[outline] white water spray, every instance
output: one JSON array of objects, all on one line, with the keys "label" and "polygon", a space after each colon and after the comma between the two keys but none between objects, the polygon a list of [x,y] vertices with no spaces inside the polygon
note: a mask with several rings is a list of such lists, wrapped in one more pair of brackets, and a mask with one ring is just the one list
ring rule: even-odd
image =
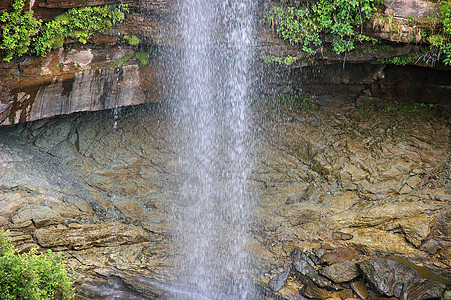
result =
[{"label": "white water spray", "polygon": [[178,19],[181,31],[180,48],[171,55],[172,70],[176,79],[172,90],[174,99],[173,114],[178,134],[173,146],[178,155],[179,172],[181,179],[179,197],[174,202],[173,210],[178,223],[175,235],[180,255],[176,266],[177,284],[184,287],[185,293],[176,293],[172,297],[178,299],[199,299],[200,295],[206,299],[248,299],[253,292],[248,280],[250,270],[247,246],[252,198],[247,185],[252,166],[250,155],[252,137],[249,121],[249,90],[251,55],[253,40],[253,23],[254,5],[252,0],[180,0]]}]

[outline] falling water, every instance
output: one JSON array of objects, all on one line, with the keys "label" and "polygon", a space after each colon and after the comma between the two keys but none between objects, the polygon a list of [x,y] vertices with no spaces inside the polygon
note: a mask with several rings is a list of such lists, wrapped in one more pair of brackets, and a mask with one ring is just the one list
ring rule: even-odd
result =
[{"label": "falling water", "polygon": [[252,166],[249,156],[252,143],[252,137],[249,121],[249,90],[251,54],[253,39],[253,27],[254,0],[179,0],[178,20],[180,27],[180,43],[177,51],[171,52],[172,72],[175,77],[172,93],[175,98],[172,117],[179,134],[174,142],[175,151],[178,155],[178,172],[181,176],[179,195],[174,202],[173,212],[178,222],[175,238],[180,255],[176,265],[177,283],[184,292],[177,292],[171,297],[177,299],[248,299],[252,289],[246,280],[250,270],[248,260],[247,245],[252,197],[249,193],[247,184]]}]

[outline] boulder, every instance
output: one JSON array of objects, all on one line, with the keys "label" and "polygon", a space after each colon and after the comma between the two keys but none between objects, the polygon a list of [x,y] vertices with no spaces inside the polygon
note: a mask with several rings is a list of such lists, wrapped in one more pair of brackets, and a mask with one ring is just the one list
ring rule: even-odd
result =
[{"label": "boulder", "polygon": [[31,221],[36,228],[46,227],[47,226],[60,224],[62,223],[62,219],[61,215],[57,212],[46,206],[35,204],[23,204],[19,209],[12,217],[12,224],[21,224],[26,222]]},{"label": "boulder", "polygon": [[352,261],[347,261],[339,263],[330,265],[325,267],[320,273],[336,283],[340,283],[350,281],[356,278],[360,275],[359,270],[356,264],[356,262]]},{"label": "boulder", "polygon": [[286,268],[286,269],[281,272],[281,273],[277,275],[272,278],[271,279],[268,284],[271,289],[272,290],[277,292],[278,291],[283,287],[290,273],[290,268]]},{"label": "boulder", "polygon": [[388,296],[394,296],[403,300],[420,300],[434,298],[441,298],[443,295],[446,287],[445,283],[432,279],[425,278],[415,270],[397,261],[386,259],[375,259],[359,263],[359,267],[366,277],[378,290],[380,292]]}]

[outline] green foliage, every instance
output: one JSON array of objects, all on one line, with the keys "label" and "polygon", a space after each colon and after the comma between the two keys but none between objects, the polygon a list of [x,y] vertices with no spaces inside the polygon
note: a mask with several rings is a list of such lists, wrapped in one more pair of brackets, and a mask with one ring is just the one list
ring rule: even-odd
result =
[{"label": "green foliage", "polygon": [[0,49],[4,50],[6,53],[5,61],[9,61],[16,55],[20,57],[21,56],[29,51],[29,48],[34,36],[38,33],[41,21],[34,18],[33,11],[23,11],[25,0],[16,0],[13,5],[14,11],[10,13],[8,12],[3,12],[0,16],[1,34]]},{"label": "green foliage", "polygon": [[129,54],[128,54],[124,56],[113,62],[114,67],[118,68],[122,67],[124,63],[133,58],[133,55]]},{"label": "green foliage", "polygon": [[133,46],[137,46],[142,41],[135,35],[126,35],[125,34],[124,39],[127,41],[129,45]]},{"label": "green foliage", "polygon": [[299,44],[303,46],[303,51],[310,53],[314,52],[311,46],[315,45],[318,46],[322,43],[319,37],[319,32],[318,27],[312,16],[311,11],[307,8],[302,8],[288,7],[284,8],[276,6],[272,13],[266,17],[266,21],[277,25],[277,34],[292,44]]},{"label": "green foliage", "polygon": [[375,10],[375,6],[381,1],[373,0],[319,0],[313,7],[320,30],[325,33],[330,33],[334,35],[333,47],[336,53],[341,53],[355,49],[354,42],[356,34],[355,28],[362,28],[364,21],[370,18],[370,14]]},{"label": "green foliage", "polygon": [[149,60],[152,53],[154,53],[154,50],[150,49],[150,50],[144,52],[144,51],[137,52],[135,53],[135,57],[141,64],[141,65],[145,66],[149,64]]},{"label": "green foliage", "polygon": [[405,114],[426,113],[436,113],[439,107],[435,104],[431,104],[419,102],[415,103],[409,104],[403,104],[391,106],[387,106],[386,108],[382,109],[382,112],[400,114],[400,113]]},{"label": "green foliage", "polygon": [[440,8],[440,16],[428,17],[429,26],[421,31],[422,38],[429,43],[429,47],[422,49],[422,53],[419,54],[419,58],[429,65],[433,65],[440,60],[446,65],[451,65],[451,1],[442,1]]},{"label": "green foliage", "polygon": [[279,104],[286,105],[293,109],[299,109],[309,111],[318,109],[318,107],[313,99],[296,93],[283,93],[285,94],[280,94],[273,97],[269,100],[274,104]]},{"label": "green foliage", "polygon": [[7,235],[7,233],[0,229],[0,299],[11,300],[40,300],[63,299],[73,299],[73,283],[69,280],[61,255],[50,252],[39,254],[38,255],[35,248],[26,254],[17,254],[15,249]]},{"label": "green foliage", "polygon": [[[306,54],[314,54],[323,47],[321,38],[326,34],[330,34],[333,38],[332,43],[332,48],[338,55],[356,49],[356,43],[365,41],[376,44],[380,41],[362,34],[363,23],[376,11],[377,6],[382,0],[317,0],[315,1],[282,1],[282,5],[273,9],[273,11],[266,16],[265,21],[273,26],[277,35],[294,45],[300,45]],[[440,17],[432,17],[428,20],[432,27],[427,30],[422,30],[422,34],[425,41],[429,42],[430,46],[423,54],[419,53],[417,58],[404,56],[380,60],[380,62],[401,65],[415,63],[421,59],[428,64],[433,64],[439,60],[451,66],[451,0],[441,0]],[[397,28],[392,16],[388,16],[380,13],[375,20],[390,30]],[[292,64],[296,60],[267,56],[265,62],[276,62],[280,64]],[[409,15],[407,23],[411,26],[416,26],[418,21],[416,17]]]},{"label": "green foliage", "polygon": [[369,18],[371,13],[376,10],[376,5],[380,3],[380,0],[318,0],[313,5],[309,6],[297,1],[291,6],[276,7],[271,13],[266,16],[265,21],[275,27],[278,35],[292,44],[297,44],[302,46],[303,51],[313,55],[322,43],[320,37],[321,34],[332,34],[334,38],[332,46],[335,52],[338,54],[355,49],[355,41],[371,41],[374,43],[378,41],[358,32],[357,29],[362,28],[363,22]]},{"label": "green foliage", "polygon": [[148,65],[149,61],[149,53],[147,52],[136,52],[135,54],[135,58],[144,66]]},{"label": "green foliage", "polygon": [[125,17],[124,9],[126,11],[127,8],[123,9],[116,5],[104,5],[106,6],[84,7],[71,9],[58,16],[53,20],[45,24],[42,29],[41,35],[37,38],[35,48],[35,53],[41,56],[45,56],[53,49],[61,47],[66,38],[70,37],[83,44],[87,43],[88,39],[96,32],[109,32],[115,24],[123,21]]},{"label": "green foliage", "polygon": [[285,65],[289,65],[293,64],[297,62],[299,58],[297,57],[291,56],[289,55],[285,57],[280,57],[272,55],[265,55],[264,54],[263,59],[265,62],[266,63],[272,63],[274,62],[279,64],[280,65],[284,64]]},{"label": "green foliage", "polygon": [[416,59],[416,57],[404,55],[403,56],[399,56],[381,59],[378,59],[377,61],[384,64],[389,64],[400,65],[404,66],[405,65],[415,63]]},{"label": "green foliage", "polygon": [[48,54],[52,49],[62,47],[65,39],[70,37],[81,43],[85,44],[92,35],[96,32],[106,32],[112,29],[113,25],[122,22],[128,9],[127,5],[109,5],[89,7],[73,8],[56,17],[52,21],[42,24],[42,20],[36,20],[33,16],[33,11],[23,11],[25,0],[15,0],[13,5],[14,11],[10,13],[5,12],[0,15],[1,36],[0,49],[3,49],[6,53],[4,60],[9,61],[15,56],[21,56],[26,53],[44,56]]},{"label": "green foliage", "polygon": [[442,60],[446,65],[451,65],[451,2],[447,1],[443,1],[441,8],[440,6],[441,15],[441,19],[443,22],[443,32],[444,38],[443,42],[439,46],[440,50],[443,55]]},{"label": "green foliage", "polygon": [[443,1],[441,6],[440,8],[441,14],[441,18],[443,21],[443,25],[445,34],[451,35],[451,2],[447,1]]}]

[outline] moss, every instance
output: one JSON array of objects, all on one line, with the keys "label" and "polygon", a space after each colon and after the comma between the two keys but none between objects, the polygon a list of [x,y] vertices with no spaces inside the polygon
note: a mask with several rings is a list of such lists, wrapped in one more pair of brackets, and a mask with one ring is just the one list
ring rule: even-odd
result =
[{"label": "moss", "polygon": [[135,58],[144,66],[148,65],[149,61],[150,52],[142,52],[140,51],[135,53]]},{"label": "moss", "polygon": [[405,66],[403,65],[411,64],[415,63],[418,58],[413,56],[409,56],[403,55],[404,56],[399,56],[388,58],[378,59],[377,61],[384,64],[389,64],[400,65]]},{"label": "moss", "polygon": [[133,55],[129,54],[128,54],[113,62],[114,67],[116,68],[120,68],[122,67],[124,63],[133,58]]},{"label": "moss", "polygon": [[128,43],[128,44],[132,46],[136,46],[140,44],[141,40],[135,35],[125,35],[124,38]]}]

